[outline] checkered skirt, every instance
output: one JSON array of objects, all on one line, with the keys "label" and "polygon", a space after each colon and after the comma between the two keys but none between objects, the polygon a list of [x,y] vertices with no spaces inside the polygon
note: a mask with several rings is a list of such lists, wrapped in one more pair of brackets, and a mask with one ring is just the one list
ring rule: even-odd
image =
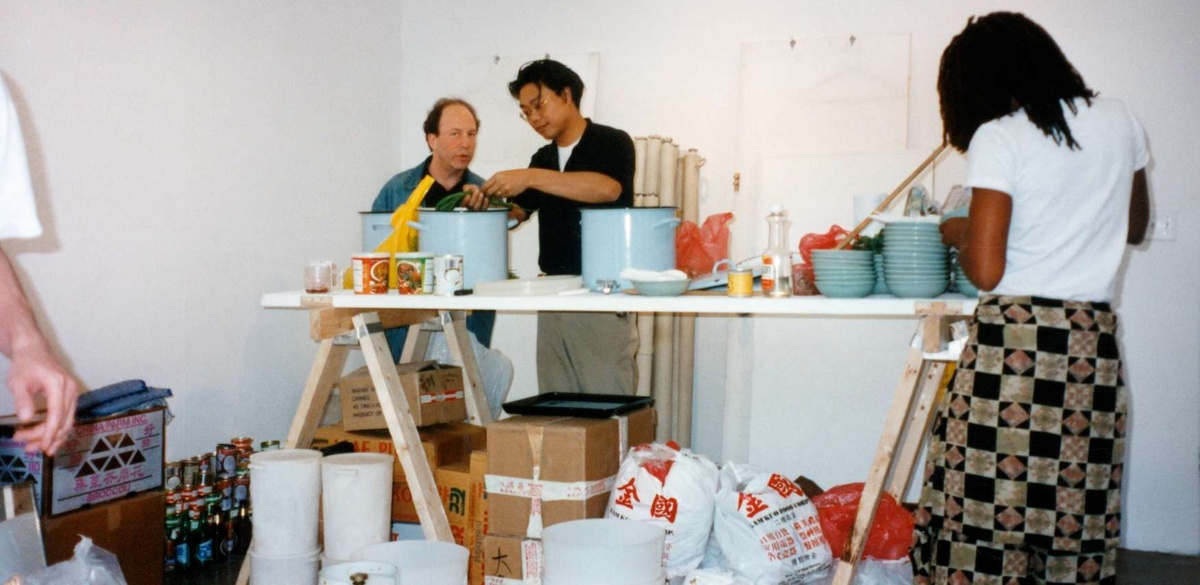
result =
[{"label": "checkered skirt", "polygon": [[1116,337],[1117,319],[1108,304],[1053,300],[1035,297],[981,296],[968,341],[934,425],[927,458],[925,483],[919,507],[913,561],[918,583],[1106,583],[1115,581],[1115,555],[1120,529],[1120,489],[1128,404]]}]

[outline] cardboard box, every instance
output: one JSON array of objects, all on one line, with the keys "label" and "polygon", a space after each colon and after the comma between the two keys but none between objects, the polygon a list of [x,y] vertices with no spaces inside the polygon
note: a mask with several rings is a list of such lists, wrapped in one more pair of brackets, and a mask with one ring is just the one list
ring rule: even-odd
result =
[{"label": "cardboard box", "polygon": [[[456,366],[439,364],[434,360],[401,364],[396,367],[407,404],[417,427],[441,423],[463,422],[467,417],[462,369]],[[368,369],[364,366],[343,377],[339,383],[343,428],[350,430],[386,429],[387,424]]]},{"label": "cardboard box", "polygon": [[161,489],[110,501],[106,503],[46,520],[43,525],[45,546],[48,565],[71,559],[82,534],[91,538],[97,546],[116,555],[128,585],[162,585],[164,577],[164,545],[165,497]]},{"label": "cardboard box", "polygon": [[[440,466],[466,460],[473,449],[486,448],[486,431],[481,427],[465,423],[441,424],[419,429],[423,449],[432,471]],[[396,456],[395,447],[388,431],[348,431],[339,426],[328,426],[315,429],[312,447],[317,448],[344,441],[353,443],[355,452],[387,453]],[[419,522],[412,495],[402,466],[397,458],[393,471],[392,519],[403,522]]]},{"label": "cardboard box", "polygon": [[[488,468],[487,477],[488,535],[539,538],[541,528],[569,520],[603,517],[611,489],[621,461],[629,446],[654,441],[655,413],[653,409],[642,409],[622,417],[606,419],[536,416],[514,417],[488,425]],[[534,494],[540,494],[540,518],[534,505]],[[534,482],[533,471],[536,465],[541,475]]]},{"label": "cardboard box", "polygon": [[468,497],[469,523],[466,547],[470,550],[468,577],[468,585],[479,585],[483,584],[484,546],[484,538],[487,532],[488,523],[485,478],[488,467],[488,459],[487,452],[482,450],[476,450],[471,453],[469,466],[470,472],[470,484]]},{"label": "cardboard box", "polygon": [[11,428],[6,429],[6,438],[0,438],[0,485],[33,479],[42,515],[55,515],[116,499],[134,493],[162,488],[165,441],[165,407],[150,409],[76,423],[68,439],[55,457],[46,460],[41,453],[25,454],[23,442],[11,440]]},{"label": "cardboard box", "polygon": [[470,487],[470,464],[469,460],[439,466],[435,472],[435,481],[443,507],[446,512],[447,518],[455,543],[467,547],[466,540],[470,525],[469,497]]},{"label": "cardboard box", "polygon": [[542,543],[539,539],[488,535],[484,538],[484,552],[483,583],[490,585],[505,585],[512,582],[541,583],[544,565]]}]

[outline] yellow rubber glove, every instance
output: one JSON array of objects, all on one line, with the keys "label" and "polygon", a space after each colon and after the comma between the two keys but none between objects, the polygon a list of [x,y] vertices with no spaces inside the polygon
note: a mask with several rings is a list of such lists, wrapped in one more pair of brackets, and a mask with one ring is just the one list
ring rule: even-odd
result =
[{"label": "yellow rubber glove", "polygon": [[[419,231],[408,225],[408,221],[416,221],[418,217],[418,208],[434,182],[433,176],[426,175],[409,196],[405,203],[394,211],[390,219],[393,230],[374,251],[379,252],[386,252],[391,254],[389,262],[389,289],[396,289],[395,253],[417,251]],[[353,289],[353,274],[352,267],[344,273],[343,283],[344,289]]]}]

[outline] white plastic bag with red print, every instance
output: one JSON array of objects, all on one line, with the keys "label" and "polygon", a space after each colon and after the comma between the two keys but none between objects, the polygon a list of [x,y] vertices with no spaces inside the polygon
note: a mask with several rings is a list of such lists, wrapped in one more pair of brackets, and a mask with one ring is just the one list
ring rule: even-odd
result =
[{"label": "white plastic bag with red print", "polygon": [[818,580],[827,574],[832,562],[832,555],[821,531],[817,508],[797,485],[782,475],[762,472],[749,466],[728,463],[721,469],[714,524],[714,538],[732,570],[757,585],[794,585]]},{"label": "white plastic bag with red print", "polygon": [[647,444],[633,447],[621,466],[607,508],[606,517],[648,522],[664,529],[667,533],[664,548],[664,567],[669,578],[682,577],[701,563],[712,528],[715,498],[718,484],[718,471],[716,465],[708,459],[673,445]]}]

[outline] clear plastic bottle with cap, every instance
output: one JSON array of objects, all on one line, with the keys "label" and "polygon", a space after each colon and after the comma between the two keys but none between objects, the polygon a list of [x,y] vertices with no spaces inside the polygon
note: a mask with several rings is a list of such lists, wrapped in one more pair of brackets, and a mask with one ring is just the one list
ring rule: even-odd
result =
[{"label": "clear plastic bottle with cap", "polygon": [[786,242],[787,213],[779,204],[771,206],[767,219],[769,227],[768,246],[762,255],[762,275],[761,284],[765,296],[777,298],[784,298],[792,296],[792,276],[791,255]]}]

